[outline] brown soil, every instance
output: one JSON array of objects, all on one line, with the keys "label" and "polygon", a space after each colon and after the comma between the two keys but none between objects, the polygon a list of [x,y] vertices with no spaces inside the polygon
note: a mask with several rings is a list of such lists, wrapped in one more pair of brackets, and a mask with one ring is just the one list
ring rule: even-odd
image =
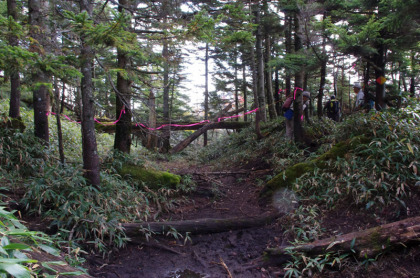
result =
[{"label": "brown soil", "polygon": [[[229,277],[283,277],[285,272],[282,266],[272,266],[264,265],[261,256],[267,247],[275,247],[287,245],[289,240],[283,237],[283,230],[280,220],[267,226],[205,235],[190,235],[186,241],[185,237],[176,239],[162,236],[156,236],[148,242],[137,238],[125,248],[113,253],[107,260],[96,256],[89,257],[88,270],[93,277],[157,277],[161,278],[212,277],[218,278]],[[181,205],[163,217],[173,220],[183,220],[207,218],[223,218],[256,216],[273,210],[272,206],[258,203],[258,195],[261,188],[260,181],[264,181],[271,172],[258,164],[248,165],[246,169],[229,170],[230,174],[204,167],[200,168],[178,165],[166,165],[167,169],[182,175],[189,173],[197,183],[197,190],[187,197],[191,201]],[[315,277],[420,277],[420,248],[414,247],[391,255],[385,254],[365,267],[357,267],[350,262],[341,270],[329,270]],[[420,190],[416,191],[409,206],[411,215],[395,215],[393,211],[386,211],[379,215],[374,215],[361,208],[343,206],[327,213],[321,217],[326,236],[356,231],[411,216],[420,215],[420,206],[419,202]]]},{"label": "brown soil", "polygon": [[[90,259],[89,273],[95,277],[230,277],[260,277],[269,271],[261,267],[259,260],[265,248],[269,246],[275,246],[281,243],[283,229],[275,223],[267,226],[212,234],[198,235],[189,235],[189,239],[185,240],[185,235],[181,238],[176,239],[169,237],[158,236],[147,242],[137,239],[135,243],[113,254],[108,261],[96,257]],[[213,170],[209,167],[181,169],[177,166],[176,173],[183,175],[188,174],[193,177],[197,185],[195,192],[188,196],[188,202],[179,206],[163,217],[173,220],[184,220],[210,218],[229,218],[257,216],[274,210],[270,206],[258,205],[258,194],[261,187],[256,184],[258,178],[262,179],[271,172],[257,167],[249,169],[230,170],[223,173],[219,170]]]}]

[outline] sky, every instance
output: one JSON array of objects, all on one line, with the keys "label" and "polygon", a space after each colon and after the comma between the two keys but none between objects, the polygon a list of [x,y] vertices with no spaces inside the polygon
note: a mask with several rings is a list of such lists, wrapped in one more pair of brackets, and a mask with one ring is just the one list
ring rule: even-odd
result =
[{"label": "sky", "polygon": [[[190,50],[184,64],[185,69],[180,74],[185,75],[186,79],[180,84],[187,89],[182,92],[190,96],[191,101],[191,106],[195,108],[197,105],[201,105],[204,101],[205,70],[204,55],[204,51],[198,50],[201,45],[192,45],[188,46],[189,51]],[[212,82],[212,70],[213,64],[211,60],[209,62],[209,91],[215,90]]]}]

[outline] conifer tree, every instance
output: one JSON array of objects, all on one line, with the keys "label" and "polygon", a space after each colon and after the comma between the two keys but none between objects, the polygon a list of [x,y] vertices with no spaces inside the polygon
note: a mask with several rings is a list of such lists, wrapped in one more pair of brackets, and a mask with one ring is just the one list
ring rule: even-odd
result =
[{"label": "conifer tree", "polygon": [[[91,185],[100,186],[100,166],[95,132],[94,117],[94,110],[93,79],[93,67],[94,49],[88,42],[88,38],[86,33],[82,34],[80,38],[81,43],[80,48],[80,64],[82,76],[81,83],[82,105],[82,120],[81,124],[82,130],[83,169],[85,170],[85,175]],[[85,0],[78,0],[82,19],[82,28],[93,23],[91,18],[93,10],[93,1]]]},{"label": "conifer tree", "polygon": [[[119,70],[117,74],[117,86],[118,94],[116,97],[116,109],[115,113],[116,119],[120,119],[116,125],[114,148],[125,153],[130,153],[131,141],[132,118],[131,103],[131,86],[132,80],[129,81],[127,71],[129,70],[130,62],[130,57],[126,50],[119,47],[117,50],[117,60]],[[127,13],[124,7],[129,8],[133,6],[132,0],[119,0],[118,10],[124,17]],[[125,16],[126,20],[122,23],[126,25],[125,30],[130,29],[131,22],[129,22],[130,18]]]},{"label": "conifer tree", "polygon": [[420,3],[415,0],[404,1],[400,0],[388,0],[384,1],[374,0],[355,0],[347,2],[345,7],[334,11],[334,14],[338,14],[346,20],[347,24],[332,26],[331,30],[340,37],[337,43],[343,53],[347,55],[353,55],[357,57],[372,69],[375,73],[364,78],[366,84],[368,79],[374,81],[376,98],[376,109],[380,110],[386,107],[386,103],[385,83],[389,78],[387,73],[388,55],[394,51],[402,52],[411,50],[418,43],[419,35],[417,30],[418,18],[418,12],[420,9]]},{"label": "conifer tree", "polygon": [[41,59],[49,53],[50,47],[47,37],[48,31],[46,23],[49,2],[46,0],[28,0],[29,20],[31,41],[30,50],[39,55],[38,62],[34,68],[31,79],[32,79],[33,102],[34,110],[34,132],[36,136],[44,140],[45,144],[49,144],[49,137],[48,116],[50,101],[49,92],[52,88],[51,77]]}]

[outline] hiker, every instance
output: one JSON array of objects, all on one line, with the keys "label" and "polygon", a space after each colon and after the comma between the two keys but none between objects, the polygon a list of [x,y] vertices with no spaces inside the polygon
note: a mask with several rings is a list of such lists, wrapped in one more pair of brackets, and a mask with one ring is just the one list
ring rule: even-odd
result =
[{"label": "hiker", "polygon": [[[282,107],[282,108],[284,112],[286,128],[286,135],[287,139],[292,140],[293,140],[294,129],[293,108],[293,97],[288,97],[290,98],[287,98]],[[307,114],[307,109],[309,106],[310,92],[306,91],[305,90],[302,94],[303,100],[302,104],[303,106],[303,115]]]},{"label": "hiker", "polygon": [[341,112],[340,102],[336,99],[335,95],[331,95],[330,99],[325,105],[323,110],[325,113],[325,109],[327,112],[327,117],[337,122],[339,121]]},{"label": "hiker", "polygon": [[355,104],[353,111],[357,111],[363,109],[364,107],[364,91],[363,93],[362,88],[360,84],[361,83],[356,83],[353,85],[353,89],[356,95],[356,99]]}]

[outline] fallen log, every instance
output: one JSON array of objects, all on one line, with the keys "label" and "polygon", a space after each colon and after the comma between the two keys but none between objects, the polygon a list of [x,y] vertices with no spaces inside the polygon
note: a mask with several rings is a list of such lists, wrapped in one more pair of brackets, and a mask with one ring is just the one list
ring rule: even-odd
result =
[{"label": "fallen log", "polygon": [[[162,131],[169,130],[173,131],[188,130],[197,130],[203,127],[209,123],[202,123],[198,124],[192,123],[179,123],[175,126],[171,126],[160,123],[157,123],[156,126],[164,126],[156,131]],[[229,122],[217,122],[208,129],[239,129],[249,127],[251,124],[251,122],[236,122],[231,121]],[[95,126],[96,130],[106,133],[115,133],[115,125],[111,124],[114,122],[106,121],[101,121],[102,125],[97,123]],[[133,132],[136,131],[146,131],[147,129],[139,125],[133,123],[131,127]]]},{"label": "fallen log", "polygon": [[216,219],[206,218],[202,219],[178,221],[151,222],[137,223],[130,223],[122,224],[127,236],[132,237],[143,235],[138,231],[148,229],[152,232],[161,233],[165,233],[174,228],[179,233],[204,234],[224,232],[234,230],[256,227],[260,227],[268,224],[272,222],[281,215],[277,213],[273,214],[268,214],[254,217],[238,218]]},{"label": "fallen log", "polygon": [[[236,113],[243,110],[243,109],[229,113],[228,111],[232,106],[232,104],[230,104],[224,108],[213,120],[212,118],[212,122],[206,124],[182,141],[169,151],[170,154],[174,154],[179,152],[186,148],[186,147],[201,135],[208,131],[208,130],[215,129],[221,122],[218,121],[219,118]],[[235,122],[238,123],[240,122]]]},{"label": "fallen log", "polygon": [[211,129],[214,129],[218,124],[218,122],[213,122],[215,123],[209,123],[205,125],[186,138],[186,139],[181,142],[169,151],[170,154],[174,154],[179,152],[183,150],[184,149],[196,139],[201,135],[207,131]]},{"label": "fallen log", "polygon": [[289,247],[273,248],[267,249],[264,255],[265,259],[275,261],[287,261],[291,256],[287,254],[286,249],[290,249],[296,251],[305,253],[309,255],[317,255],[335,251],[339,251],[345,253],[350,253],[360,258],[372,258],[385,251],[388,251],[397,247],[406,246],[410,244],[420,242],[420,216],[386,224],[365,230],[359,231],[315,241],[307,244],[293,247]]}]

